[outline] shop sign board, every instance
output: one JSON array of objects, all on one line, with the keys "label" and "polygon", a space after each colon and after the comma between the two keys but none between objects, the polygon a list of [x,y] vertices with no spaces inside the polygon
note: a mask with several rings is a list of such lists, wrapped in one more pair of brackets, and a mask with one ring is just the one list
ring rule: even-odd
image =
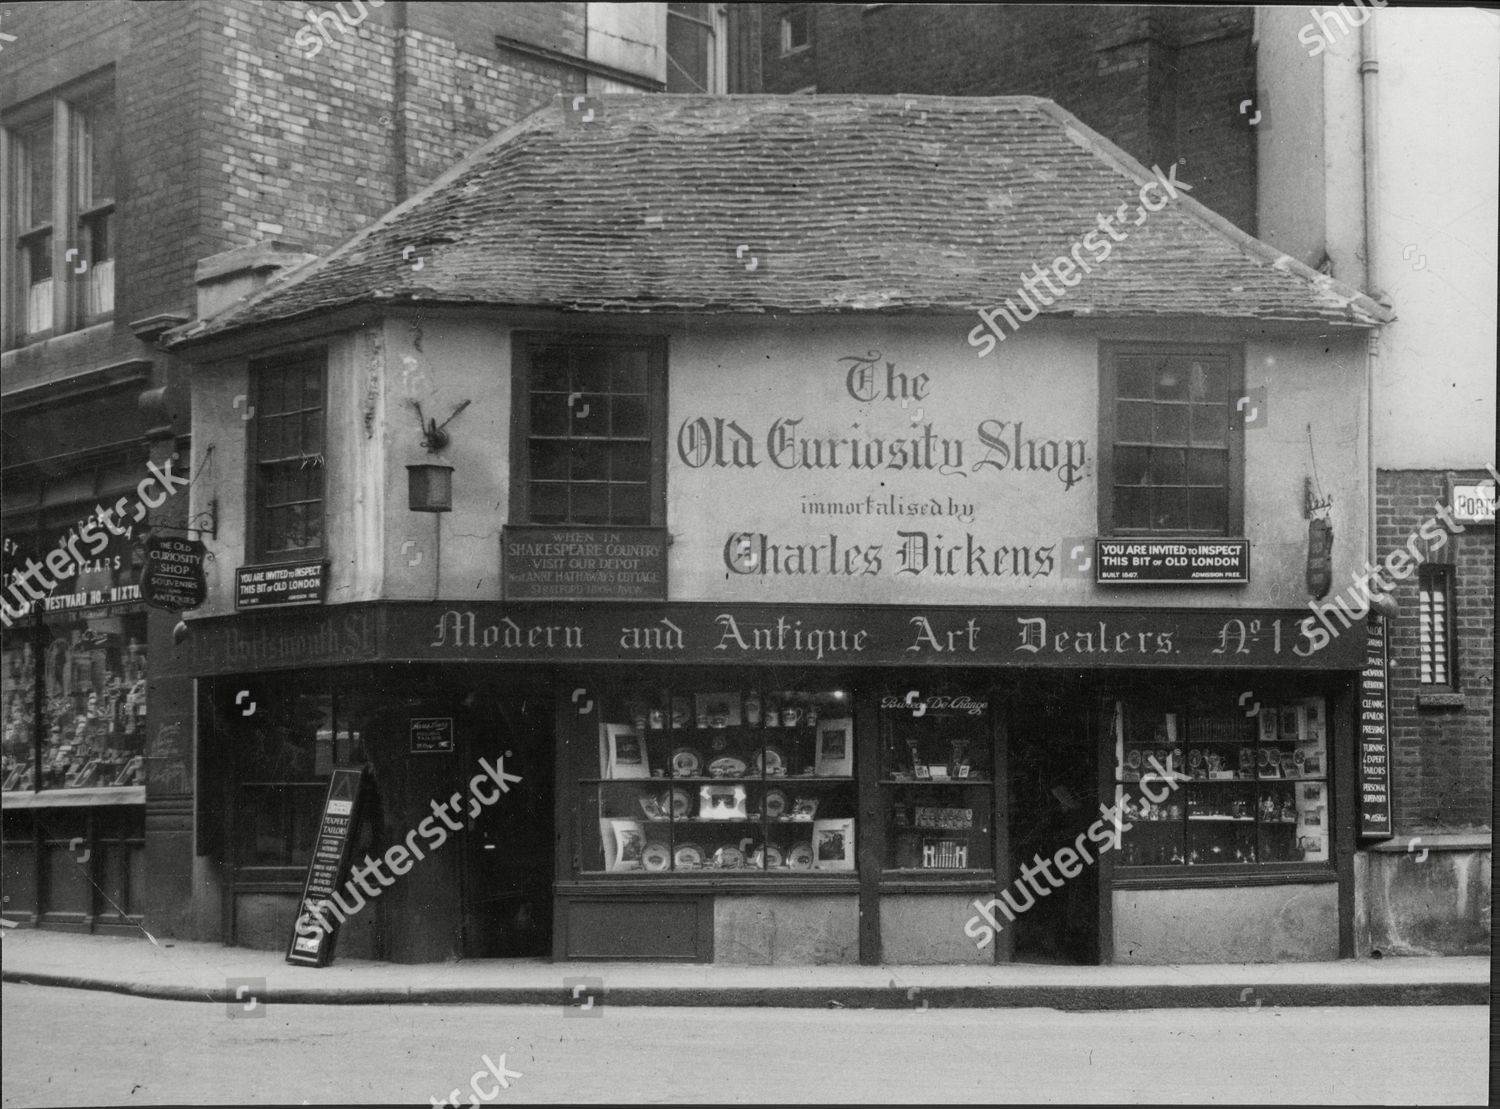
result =
[{"label": "shop sign board", "polygon": [[1388,716],[1388,654],[1386,625],[1383,617],[1371,616],[1366,634],[1366,666],[1360,678],[1359,746],[1360,836],[1366,838],[1389,838],[1393,836],[1390,779]]},{"label": "shop sign board", "polygon": [[415,754],[438,753],[452,753],[455,749],[454,722],[452,718],[423,717],[413,717],[410,722],[410,753]]},{"label": "shop sign board", "polygon": [[563,600],[643,600],[665,599],[667,574],[667,531],[658,527],[558,527],[506,525],[502,532],[502,596],[508,599]]},{"label": "shop sign board", "polygon": [[206,598],[207,590],[204,566],[207,554],[206,546],[199,540],[151,535],[146,541],[146,566],[140,582],[140,594],[147,605],[169,612],[182,612],[202,606]]},{"label": "shop sign board", "polygon": [[242,610],[297,605],[320,605],[324,598],[327,562],[323,561],[304,562],[241,567],[236,570],[236,608]]},{"label": "shop sign board", "polygon": [[358,821],[363,769],[334,769],[332,776],[302,894],[286,961],[293,964],[323,967],[332,960],[339,922],[336,905],[316,915],[311,909],[331,900],[348,874],[353,833]]},{"label": "shop sign board", "polygon": [[1095,582],[1101,584],[1247,584],[1249,580],[1249,541],[1244,539],[1153,539],[1130,540],[1097,538],[1095,542]]},{"label": "shop sign board", "polygon": [[1450,484],[1449,501],[1453,518],[1458,524],[1495,523],[1496,484],[1495,480],[1469,481],[1453,479]]}]

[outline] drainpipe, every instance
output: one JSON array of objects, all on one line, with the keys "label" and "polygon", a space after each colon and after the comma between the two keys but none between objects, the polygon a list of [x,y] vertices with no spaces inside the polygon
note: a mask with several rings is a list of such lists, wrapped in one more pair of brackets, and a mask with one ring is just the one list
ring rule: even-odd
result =
[{"label": "drainpipe", "polygon": [[408,12],[405,0],[399,0],[395,5],[393,62],[392,117],[391,140],[393,163],[393,181],[394,203],[399,204],[407,200],[409,187],[407,165],[407,124],[406,117],[408,93]]},{"label": "drainpipe", "polygon": [[[1378,64],[1375,34],[1377,11],[1369,10],[1360,31],[1360,63],[1363,152],[1363,219],[1366,291],[1373,298],[1388,306],[1389,300],[1382,290],[1379,251]],[[1378,466],[1374,424],[1376,397],[1375,381],[1379,355],[1381,334],[1378,327],[1367,339],[1367,388],[1368,512],[1367,557],[1371,565],[1376,557],[1377,531],[1376,487]]]}]

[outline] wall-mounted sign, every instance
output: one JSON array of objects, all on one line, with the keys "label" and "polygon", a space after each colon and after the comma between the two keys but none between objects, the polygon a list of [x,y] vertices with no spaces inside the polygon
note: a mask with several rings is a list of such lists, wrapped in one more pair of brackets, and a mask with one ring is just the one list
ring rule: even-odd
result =
[{"label": "wall-mounted sign", "polygon": [[635,599],[664,599],[666,595],[667,555],[667,531],[656,527],[569,527],[505,526],[502,532],[502,596],[508,599],[556,600]]},{"label": "wall-mounted sign", "polygon": [[1360,836],[1368,838],[1391,838],[1393,834],[1391,805],[1388,724],[1388,658],[1385,620],[1378,616],[1371,616],[1366,633],[1367,662],[1360,679],[1359,698],[1359,736]]},{"label": "wall-mounted sign", "polygon": [[1453,479],[1450,483],[1449,502],[1454,520],[1460,524],[1479,523],[1495,523],[1496,484],[1494,480],[1473,481]]},{"label": "wall-mounted sign", "polygon": [[323,600],[326,583],[326,561],[239,567],[236,572],[236,607],[240,609],[263,608],[276,606],[320,604]]},{"label": "wall-mounted sign", "polygon": [[416,717],[410,720],[410,754],[439,753],[452,753],[455,749],[454,734],[454,722],[452,718]]},{"label": "wall-mounted sign", "polygon": [[181,612],[196,608],[204,603],[207,593],[204,564],[207,553],[205,545],[199,540],[151,535],[146,541],[146,565],[140,581],[140,594],[147,605],[170,612]]},{"label": "wall-mounted sign", "polygon": [[1124,540],[1098,538],[1095,544],[1095,582],[1101,584],[1246,584],[1249,580],[1249,541],[1244,539],[1158,539]]},{"label": "wall-mounted sign", "polygon": [[353,830],[357,821],[363,771],[358,769],[334,769],[332,776],[286,959],[289,963],[322,967],[331,961],[339,923],[339,913],[332,899],[348,869]]}]

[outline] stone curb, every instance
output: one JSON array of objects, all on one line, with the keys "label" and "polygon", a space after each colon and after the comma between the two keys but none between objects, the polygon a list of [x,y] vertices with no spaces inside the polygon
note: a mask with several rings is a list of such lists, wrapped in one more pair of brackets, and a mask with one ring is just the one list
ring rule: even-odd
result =
[{"label": "stone curb", "polygon": [[[758,1007],[875,1009],[1050,1008],[1065,1011],[1100,1011],[1161,1008],[1237,1008],[1385,1006],[1489,1005],[1489,983],[1449,981],[1416,983],[1296,983],[1262,988],[1223,984],[1124,986],[1091,985],[1055,986],[813,987],[629,987],[603,991],[597,1007],[601,1012],[609,1007]],[[545,1005],[576,1009],[568,992],[559,987],[377,987],[268,989],[258,997],[261,1004],[362,1005],[423,1004]],[[159,1000],[229,1003],[236,1000],[229,989],[122,981],[77,976],[6,970],[0,973],[3,982],[114,993]]]}]

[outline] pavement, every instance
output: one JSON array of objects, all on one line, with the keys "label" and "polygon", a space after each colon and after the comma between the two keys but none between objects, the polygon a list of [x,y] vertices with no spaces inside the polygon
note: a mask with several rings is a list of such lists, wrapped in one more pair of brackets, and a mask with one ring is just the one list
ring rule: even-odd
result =
[{"label": "pavement", "polygon": [[1328,962],[1138,966],[1071,966],[1015,963],[995,966],[745,966],[652,962],[554,962],[543,959],[483,959],[413,965],[340,958],[324,969],[289,965],[280,951],[260,951],[201,942],[5,928],[0,946],[0,978],[8,982],[111,992],[157,999],[223,1003],[251,998],[283,1004],[564,1004],[612,1006],[843,1008],[928,1008],[1042,1007],[1069,1011],[1201,1007],[1489,1005],[1491,964],[1486,957],[1396,957]]}]

